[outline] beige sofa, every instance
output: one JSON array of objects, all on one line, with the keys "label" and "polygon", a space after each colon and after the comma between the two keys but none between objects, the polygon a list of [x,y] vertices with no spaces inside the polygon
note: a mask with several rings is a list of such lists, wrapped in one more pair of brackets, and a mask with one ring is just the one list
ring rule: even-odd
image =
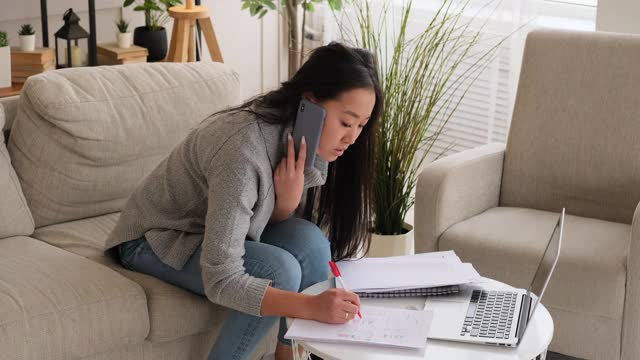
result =
[{"label": "beige sofa", "polygon": [[[240,102],[238,74],[225,65],[214,63],[174,64],[165,63],[70,69],[34,76],[27,81],[20,97],[0,99],[0,127],[11,130],[7,148],[0,142],[0,360],[113,359],[150,360],[205,359],[224,319],[226,310],[201,297],[152,277],[128,271],[103,255],[104,241],[117,220],[125,200],[137,183],[201,120],[211,113]],[[251,356],[256,359],[275,346],[275,326],[267,340]]]},{"label": "beige sofa", "polygon": [[515,286],[527,288],[562,207],[567,208],[563,245],[559,261],[543,302],[554,318],[555,330],[550,350],[586,359],[640,359],[640,160],[640,80],[640,36],[586,32],[540,31],[531,32],[527,39],[513,116],[507,144],[492,144],[444,158],[427,166],[420,176],[417,187],[415,239],[417,252],[453,249],[465,260],[473,263],[480,273]]}]

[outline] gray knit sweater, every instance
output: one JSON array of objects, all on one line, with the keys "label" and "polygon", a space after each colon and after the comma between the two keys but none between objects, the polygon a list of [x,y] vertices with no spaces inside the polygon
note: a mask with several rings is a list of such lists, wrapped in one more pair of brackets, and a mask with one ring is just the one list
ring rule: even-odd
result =
[{"label": "gray knit sweater", "polygon": [[[212,302],[259,317],[262,299],[271,280],[253,277],[246,273],[243,265],[244,243],[247,238],[258,241],[273,212],[275,202],[273,171],[286,153],[287,133],[291,131],[290,125],[269,124],[247,112],[235,112],[210,117],[188,135],[132,193],[106,243],[107,250],[129,240],[145,236],[154,252],[163,262],[179,271],[198,247],[202,245],[201,267],[205,293]],[[314,167],[305,170],[305,188],[322,185],[326,179],[327,163],[317,157]]]}]

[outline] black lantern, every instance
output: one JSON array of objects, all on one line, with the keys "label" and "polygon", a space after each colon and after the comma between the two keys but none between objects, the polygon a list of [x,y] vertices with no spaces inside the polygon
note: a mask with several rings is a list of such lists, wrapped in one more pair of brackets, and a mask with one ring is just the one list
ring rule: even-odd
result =
[{"label": "black lantern", "polygon": [[66,67],[70,67],[73,65],[72,58],[72,54],[71,41],[73,40],[76,47],[78,46],[78,39],[88,39],[90,34],[79,25],[80,18],[73,12],[72,7],[63,14],[64,25],[55,34],[56,68],[61,68],[58,52],[58,39],[64,39],[67,43],[67,60]]}]

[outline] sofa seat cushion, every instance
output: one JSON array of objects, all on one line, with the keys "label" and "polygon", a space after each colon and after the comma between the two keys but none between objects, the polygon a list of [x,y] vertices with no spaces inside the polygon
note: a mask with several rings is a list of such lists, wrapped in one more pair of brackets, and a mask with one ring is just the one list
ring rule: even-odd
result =
[{"label": "sofa seat cushion", "polygon": [[[544,297],[543,302],[546,306],[611,319],[621,319],[625,295],[626,265],[631,229],[630,225],[574,216],[566,215],[560,258]],[[559,215],[555,213],[530,209],[503,207],[497,207],[454,225],[443,233],[439,239],[439,250],[455,250],[463,261],[472,262],[480,274],[520,288],[528,288]]]},{"label": "sofa seat cushion", "polygon": [[108,268],[82,257],[54,247],[30,237],[19,236],[0,239],[0,346],[2,358],[32,360],[45,359],[49,360],[76,359],[115,348],[143,342],[149,332],[149,324],[145,294],[140,286]]},{"label": "sofa seat cushion", "polygon": [[226,313],[225,308],[211,303],[207,298],[175,286],[151,276],[126,270],[121,265],[117,264],[103,253],[107,236],[118,220],[119,212],[106,215],[52,225],[36,229],[34,237],[55,246],[104,264],[117,271],[143,288],[147,298],[150,326],[148,340],[155,342],[171,341],[182,337],[200,333],[213,328],[214,324],[222,321]]},{"label": "sofa seat cushion", "polygon": [[120,212],[99,216],[37,228],[34,232],[32,236],[37,239],[44,241],[54,246],[103,264],[109,266],[113,266],[113,260],[104,254],[106,238],[115,225],[119,217]]}]

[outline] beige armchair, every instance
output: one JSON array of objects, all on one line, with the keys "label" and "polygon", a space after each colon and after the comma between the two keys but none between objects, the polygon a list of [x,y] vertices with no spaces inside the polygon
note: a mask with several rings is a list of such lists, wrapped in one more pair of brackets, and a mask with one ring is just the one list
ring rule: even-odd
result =
[{"label": "beige armchair", "polygon": [[586,359],[640,359],[640,211],[638,205],[640,198],[640,37],[613,33],[573,32],[539,30],[528,34],[515,106],[507,145],[491,144],[443,158],[428,165],[420,175],[417,187],[415,219],[415,242],[416,252],[454,249],[463,260],[472,262],[481,274],[518,287],[527,288],[562,207],[566,207],[565,231],[560,259],[543,301],[554,319],[555,331],[550,350]]}]

